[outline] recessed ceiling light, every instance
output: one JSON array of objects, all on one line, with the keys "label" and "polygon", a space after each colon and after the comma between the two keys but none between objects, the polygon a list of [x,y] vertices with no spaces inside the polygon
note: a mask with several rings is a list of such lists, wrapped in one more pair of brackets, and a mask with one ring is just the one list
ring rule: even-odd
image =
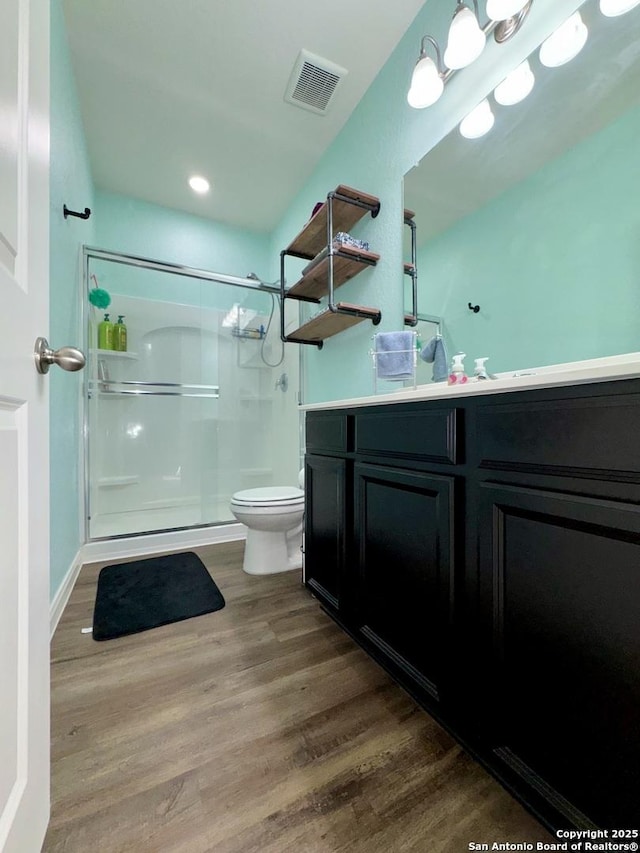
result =
[{"label": "recessed ceiling light", "polygon": [[208,180],[201,176],[194,175],[190,177],[188,182],[191,189],[195,192],[200,194],[204,194],[208,192],[210,188],[210,184]]}]

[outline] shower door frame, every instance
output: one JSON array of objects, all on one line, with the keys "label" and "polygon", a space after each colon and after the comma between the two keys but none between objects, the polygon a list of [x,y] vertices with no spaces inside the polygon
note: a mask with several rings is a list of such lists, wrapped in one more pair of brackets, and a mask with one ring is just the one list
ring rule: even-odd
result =
[{"label": "shower door frame", "polygon": [[[280,296],[280,286],[270,284],[248,277],[238,277],[212,271],[135,255],[83,245],[82,250],[81,300],[82,346],[85,353],[89,353],[89,306],[88,297],[90,286],[90,260],[95,259],[206,281],[270,293]],[[91,378],[88,371],[83,371],[82,394],[82,423],[83,445],[82,461],[83,471],[83,521],[84,539],[86,543],[114,541],[124,539],[229,525],[228,521],[210,522],[144,531],[133,532],[101,537],[90,537],[90,461],[89,396]],[[303,365],[303,355],[300,351],[300,386],[302,389]],[[298,407],[303,402],[298,392]],[[299,420],[304,415],[299,411]]]}]

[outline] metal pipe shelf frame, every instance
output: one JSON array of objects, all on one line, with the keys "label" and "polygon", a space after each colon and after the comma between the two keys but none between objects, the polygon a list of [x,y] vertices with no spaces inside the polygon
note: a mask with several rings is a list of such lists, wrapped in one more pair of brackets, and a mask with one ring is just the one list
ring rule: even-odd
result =
[{"label": "metal pipe shelf frame", "polygon": [[[371,214],[371,218],[376,218],[380,210],[380,201],[373,204],[358,198],[352,198],[335,190],[327,193],[327,256],[329,260],[327,281],[328,295],[328,310],[332,313],[371,319],[374,325],[378,325],[382,319],[381,311],[372,320],[371,312],[360,311],[354,307],[342,307],[334,300],[334,258],[340,255],[340,249],[334,248],[333,243],[334,236],[333,231],[334,214],[333,209],[334,201],[339,201],[363,209]],[[320,351],[323,346],[323,340],[307,340],[300,338],[296,339],[295,332],[291,335],[287,336],[285,332],[285,299],[291,298],[306,302],[319,303],[318,299],[296,295],[288,296],[286,290],[286,256],[294,257],[305,260],[311,260],[308,254],[289,249],[283,249],[280,254],[280,291],[281,309],[280,313],[281,329],[281,341],[316,346]]]}]

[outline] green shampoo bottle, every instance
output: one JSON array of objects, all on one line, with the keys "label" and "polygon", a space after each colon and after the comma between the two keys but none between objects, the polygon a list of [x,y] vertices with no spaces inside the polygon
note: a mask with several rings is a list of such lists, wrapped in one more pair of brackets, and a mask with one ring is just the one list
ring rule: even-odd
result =
[{"label": "green shampoo bottle", "polygon": [[113,336],[114,324],[109,319],[109,314],[105,313],[104,318],[98,326],[98,349],[113,350],[114,348],[114,334]]},{"label": "green shampoo bottle", "polygon": [[118,320],[113,329],[113,349],[122,352],[127,352],[127,328],[124,322],[124,315],[118,315]]}]

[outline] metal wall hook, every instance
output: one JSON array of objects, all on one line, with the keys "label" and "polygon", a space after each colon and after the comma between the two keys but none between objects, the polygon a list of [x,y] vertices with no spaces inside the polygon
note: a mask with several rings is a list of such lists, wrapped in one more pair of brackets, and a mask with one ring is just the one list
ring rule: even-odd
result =
[{"label": "metal wall hook", "polygon": [[468,308],[475,313],[477,313],[481,310],[479,305],[472,305],[470,301],[468,304]]},{"label": "metal wall hook", "polygon": [[89,219],[91,214],[91,210],[86,206],[83,213],[71,210],[67,208],[66,203],[63,206],[63,213],[65,220],[70,216],[79,218],[85,220]]}]

